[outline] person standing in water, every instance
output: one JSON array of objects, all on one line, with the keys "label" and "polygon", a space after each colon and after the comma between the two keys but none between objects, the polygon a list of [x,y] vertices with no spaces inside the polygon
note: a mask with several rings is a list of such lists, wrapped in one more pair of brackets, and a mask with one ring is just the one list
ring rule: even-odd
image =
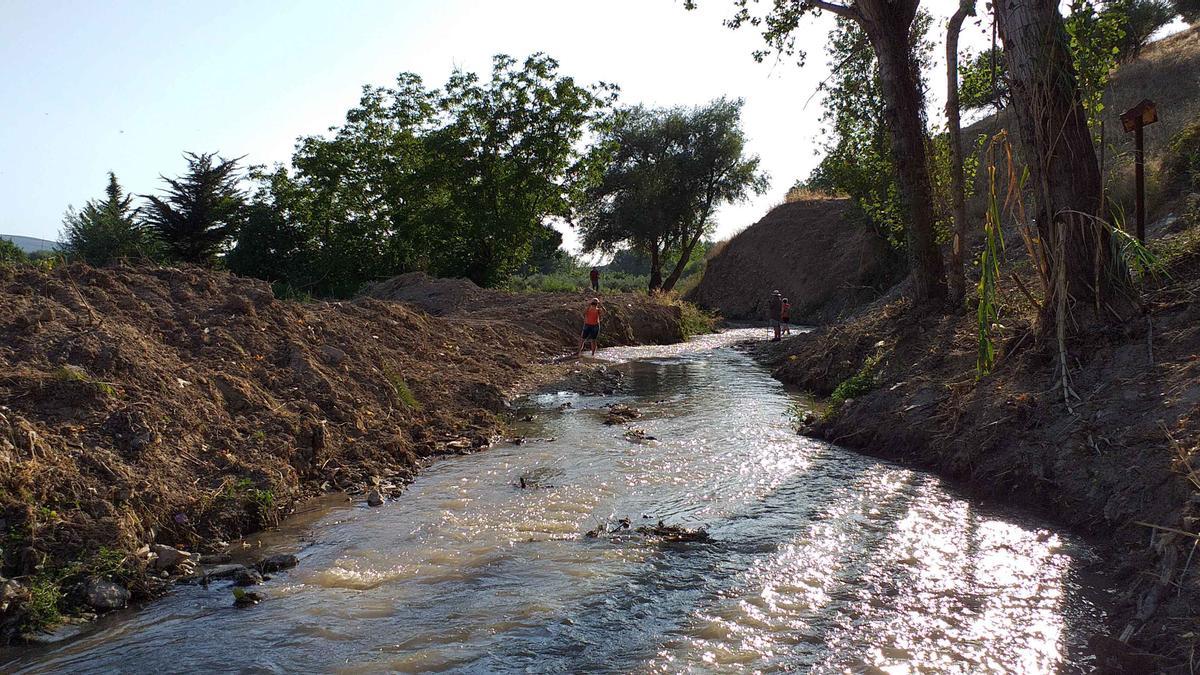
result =
[{"label": "person standing in water", "polygon": [[769,324],[773,330],[774,336],[771,341],[781,341],[781,327],[783,300],[779,290],[774,290],[769,301]]},{"label": "person standing in water", "polygon": [[785,334],[790,335],[790,304],[787,298],[782,299],[781,315],[782,333]]},{"label": "person standing in water", "polygon": [[597,267],[593,266],[590,271],[590,281],[593,292],[599,292],[599,283],[600,275],[599,271]]},{"label": "person standing in water", "polygon": [[577,357],[581,355],[586,343],[590,340],[592,344],[591,352],[593,357],[595,356],[598,344],[598,338],[600,326],[600,322],[603,312],[598,298],[593,298],[585,310],[584,315],[584,324],[581,336],[580,346],[577,352]]}]

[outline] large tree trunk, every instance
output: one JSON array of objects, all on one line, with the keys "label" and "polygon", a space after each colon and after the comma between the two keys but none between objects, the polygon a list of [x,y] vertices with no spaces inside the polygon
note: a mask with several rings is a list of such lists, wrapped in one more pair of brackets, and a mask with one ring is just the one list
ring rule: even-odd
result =
[{"label": "large tree trunk", "polygon": [[655,242],[650,249],[651,267],[648,288],[648,292],[652,295],[659,291],[662,287],[661,258],[661,253],[659,244]]},{"label": "large tree trunk", "polygon": [[963,0],[948,24],[946,46],[947,68],[947,97],[946,110],[948,122],[948,136],[950,155],[950,171],[954,226],[953,238],[948,275],[950,297],[955,304],[960,304],[965,295],[964,251],[966,231],[966,217],[963,162],[958,85],[958,44],[961,27],[966,17],[974,14],[975,0]]},{"label": "large tree trunk", "polygon": [[1081,103],[1075,72],[1057,0],[996,0],[994,6],[1010,78],[1011,98],[1021,159],[1027,165],[1037,204],[1037,227],[1049,268],[1045,277],[1051,280],[1041,318],[1043,331],[1056,324],[1053,320],[1061,302],[1078,322],[1079,316],[1070,310],[1077,303],[1084,303],[1103,315],[1103,304],[1118,300],[1126,282],[1119,262],[1113,259],[1108,228],[1095,218],[1102,213],[1101,178],[1084,108]]},{"label": "large tree trunk", "polygon": [[682,276],[684,270],[689,262],[694,249],[702,235],[702,231],[698,231],[695,236],[685,243],[681,250],[679,259],[667,279],[663,282],[662,287],[663,292],[670,292]]},{"label": "large tree trunk", "polygon": [[927,162],[926,141],[923,116],[923,99],[917,66],[912,54],[909,33],[918,5],[918,0],[859,0],[855,5],[858,11],[858,18],[871,41],[879,63],[881,87],[886,106],[885,116],[892,134],[892,147],[902,199],[910,220],[906,229],[906,242],[916,298],[920,301],[944,298],[946,293],[944,268],[934,233],[933,197]]}]

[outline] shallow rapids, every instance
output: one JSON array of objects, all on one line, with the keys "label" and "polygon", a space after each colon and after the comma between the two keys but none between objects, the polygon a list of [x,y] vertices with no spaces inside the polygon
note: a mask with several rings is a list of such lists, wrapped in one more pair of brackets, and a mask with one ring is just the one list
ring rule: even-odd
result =
[{"label": "shallow rapids", "polygon": [[[585,396],[565,391],[523,400],[516,432],[529,440],[437,462],[421,474],[400,499],[379,508],[334,507],[300,528],[304,536],[279,546],[300,555],[300,566],[258,588],[269,598],[258,606],[235,610],[228,582],[183,587],[143,609],[110,616],[76,639],[28,651],[0,669],[21,672],[335,671],[588,672],[1088,672],[1086,642],[1104,618],[1094,602],[1104,592],[1081,581],[1093,555],[1082,542],[1033,519],[976,506],[932,476],[798,436],[790,426],[797,399],[730,343],[762,332],[733,331],[680,346],[602,351],[626,377],[616,396]],[[658,523],[708,529],[709,541],[670,542],[635,529]],[[624,424],[605,425],[606,407],[614,402],[636,407],[644,416]]]}]

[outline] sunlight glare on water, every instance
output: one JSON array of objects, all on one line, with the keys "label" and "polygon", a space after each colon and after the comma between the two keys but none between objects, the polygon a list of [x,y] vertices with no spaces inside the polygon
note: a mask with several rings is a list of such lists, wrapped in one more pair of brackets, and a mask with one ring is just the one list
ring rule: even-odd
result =
[{"label": "sunlight glare on water", "polygon": [[[734,331],[675,346],[606,350],[601,354],[624,375],[624,387],[613,397],[554,392],[529,397],[520,407],[535,418],[514,430],[530,441],[436,462],[398,500],[378,509],[341,508],[312,524],[299,567],[261,587],[269,599],[254,608],[234,610],[228,586],[186,587],[142,611],[109,618],[80,638],[11,660],[5,671],[131,672],[193,670],[395,672],[883,672],[888,673],[1087,672],[1086,639],[1103,618],[1079,574],[1093,556],[1079,540],[1024,517],[978,508],[933,477],[796,435],[788,415],[796,399],[749,358],[726,345],[763,332]],[[635,530],[661,521],[665,524],[707,529],[711,540],[673,543]],[[606,405],[634,405],[643,416],[626,424],[605,425]],[[626,438],[635,429],[656,440]]]}]

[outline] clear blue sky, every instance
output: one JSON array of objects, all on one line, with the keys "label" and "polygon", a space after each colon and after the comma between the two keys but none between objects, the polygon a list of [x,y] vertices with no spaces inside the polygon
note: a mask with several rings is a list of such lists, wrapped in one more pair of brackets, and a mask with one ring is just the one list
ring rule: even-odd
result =
[{"label": "clear blue sky", "polygon": [[[811,95],[828,72],[824,47],[832,16],[807,23],[803,41],[810,49],[809,65],[801,71],[791,63],[756,64],[749,54],[762,43],[754,31],[730,31],[720,24],[733,7],[729,0],[703,0],[701,12],[687,12],[674,0],[384,0],[132,1],[0,0],[0,98],[5,110],[0,132],[0,233],[56,238],[64,209],[100,195],[111,169],[130,192],[145,193],[159,189],[158,174],[174,175],[183,168],[182,151],[215,151],[259,164],[287,161],[297,136],[321,133],[342,120],[364,84],[388,84],[398,72],[413,71],[439,86],[455,66],[483,72],[496,52],[521,57],[540,50],[560,60],[564,72],[584,81],[603,80],[620,84],[624,103],[697,104],[722,95],[746,98],[744,125],[773,182],[769,195],[720,213],[718,236],[726,236],[756,221],[817,163],[821,97]],[[958,0],[928,0],[924,4],[943,23]],[[939,99],[939,78],[933,78],[934,100]]]}]

